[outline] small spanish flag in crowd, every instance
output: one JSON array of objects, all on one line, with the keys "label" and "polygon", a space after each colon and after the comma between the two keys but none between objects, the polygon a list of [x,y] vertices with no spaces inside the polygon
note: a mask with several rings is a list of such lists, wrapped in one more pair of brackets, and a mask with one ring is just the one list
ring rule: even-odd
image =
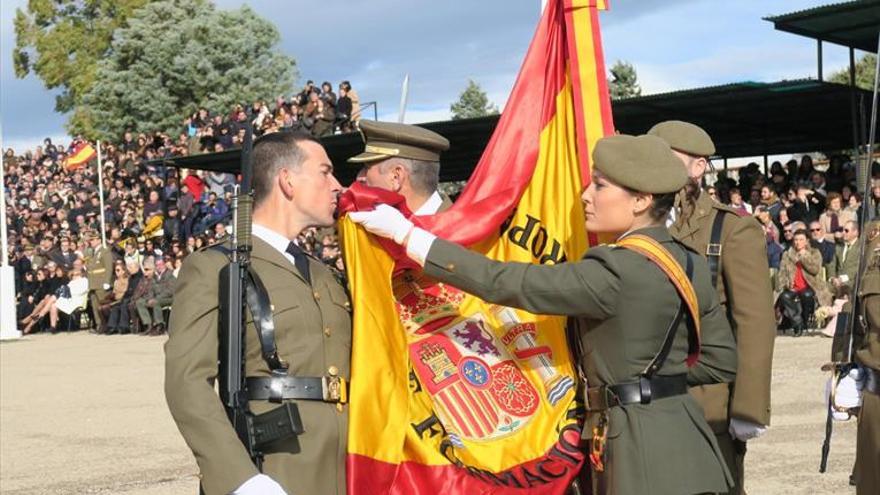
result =
[{"label": "small spanish flag in crowd", "polygon": [[95,149],[91,144],[86,141],[79,141],[75,146],[62,165],[66,171],[74,171],[83,167],[91,160],[95,158],[97,154]]},{"label": "small spanish flag in crowd", "polygon": [[[577,377],[565,335],[565,319],[489,304],[469,294],[426,277],[397,246],[374,238],[343,216],[340,226],[354,309],[348,455],[349,494],[548,495],[565,493],[583,464],[576,399]],[[591,151],[598,138],[614,133],[599,28],[599,11],[608,8],[603,0],[549,0],[498,126],[471,178],[454,207],[435,215],[410,218],[417,225],[496,260],[552,264],[580,258],[597,241],[586,230],[579,196],[589,181]],[[341,205],[344,211],[369,210],[378,202],[395,203],[389,195],[355,183],[344,195]],[[398,203],[398,209],[409,215],[407,207]]]}]

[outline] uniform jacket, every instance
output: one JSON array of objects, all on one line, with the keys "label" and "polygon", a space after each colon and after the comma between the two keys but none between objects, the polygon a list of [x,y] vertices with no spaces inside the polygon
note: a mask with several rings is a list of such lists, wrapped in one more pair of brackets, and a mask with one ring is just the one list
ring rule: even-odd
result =
[{"label": "uniform jacket", "polygon": [[[676,290],[661,270],[644,256],[626,249],[607,246],[592,247],[581,261],[556,265],[496,262],[438,238],[429,251],[424,269],[426,274],[460,288],[492,303],[520,308],[539,314],[558,314],[572,317],[583,354],[580,362],[589,386],[634,382],[661,347],[668,327],[675,317],[680,299]],[[610,491],[616,495],[645,494],[674,495],[727,491],[731,480],[711,430],[694,398],[686,394],[657,400],[648,405],[634,404],[611,408],[608,434]],[[672,350],[659,375],[687,374],[690,385],[731,381],[736,372],[736,351],[734,339],[709,280],[706,262],[694,253],[694,285],[698,298],[702,324],[702,352],[699,362],[691,369],[686,368],[687,331],[684,319],[678,328]],[[684,266],[686,248],[672,239],[663,226],[636,231],[656,239]],[[598,418],[588,417],[587,432]]]},{"label": "uniform jacket", "polygon": [[97,249],[97,254],[89,257],[85,265],[89,282],[89,290],[94,290],[103,291],[104,284],[109,284],[113,273],[113,256],[109,248],[100,245]]},{"label": "uniform jacket", "polygon": [[[258,472],[230,424],[213,385],[218,372],[218,273],[229,261],[220,251],[207,249],[188,256],[179,274],[169,326],[169,339],[166,344],[165,392],[170,411],[200,468],[203,487],[207,495],[226,495]],[[311,286],[305,281],[290,261],[267,243],[255,236],[251,258],[253,268],[266,286],[273,308],[277,347],[282,360],[290,363],[290,375],[312,377],[327,376],[331,367],[347,380],[350,376],[351,331],[350,304],[347,295],[326,266],[310,258]],[[289,443],[280,446],[277,453],[267,454],[263,465],[265,473],[280,483],[289,494],[345,494],[345,460],[347,441],[347,405],[339,412],[335,404],[302,400],[297,402],[305,432],[299,436],[300,452]],[[249,320],[245,336],[246,376],[268,376],[271,372],[262,357],[255,328]],[[261,413],[278,406],[265,401],[250,401],[251,411]]]},{"label": "uniform jacket", "polygon": [[671,235],[700,254],[705,255],[716,215],[725,214],[721,237],[722,248],[716,285],[719,300],[736,338],[739,367],[735,383],[701,386],[691,390],[702,406],[710,425],[718,433],[726,432],[730,416],[769,426],[771,409],[770,390],[772,358],[776,329],[765,239],[761,226],[753,218],[740,216],[727,207],[711,200],[708,194],[702,193],[691,211],[687,206],[670,230]]}]

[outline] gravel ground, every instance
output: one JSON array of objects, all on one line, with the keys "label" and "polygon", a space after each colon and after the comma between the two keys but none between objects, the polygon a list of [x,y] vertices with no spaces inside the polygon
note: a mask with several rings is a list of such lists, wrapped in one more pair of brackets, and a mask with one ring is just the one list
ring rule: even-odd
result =
[{"label": "gravel ground", "polygon": [[[103,494],[160,495],[195,494],[198,488],[197,468],[166,408],[163,393],[163,337],[99,336],[82,333],[38,336],[0,344],[0,494]],[[847,481],[855,455],[855,422],[836,423],[828,473],[817,473],[824,422],[821,390],[827,377],[818,369],[829,353],[830,339],[810,335],[802,338],[782,337],[777,338],[773,379],[773,426],[765,436],[750,443],[746,469],[748,492],[752,495],[854,493]]]}]

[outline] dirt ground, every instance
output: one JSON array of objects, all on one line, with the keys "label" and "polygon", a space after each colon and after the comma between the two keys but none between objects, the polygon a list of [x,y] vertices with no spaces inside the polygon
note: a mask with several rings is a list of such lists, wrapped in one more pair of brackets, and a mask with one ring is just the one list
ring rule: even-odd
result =
[{"label": "dirt ground", "polygon": [[[95,494],[170,495],[198,493],[197,468],[166,408],[163,393],[163,337],[99,336],[82,333],[61,335],[40,335],[0,344],[0,494]],[[773,378],[773,425],[765,436],[750,443],[746,469],[748,491],[751,495],[855,493],[847,484],[855,453],[855,421],[836,423],[828,473],[817,473],[824,428],[822,393],[826,376],[818,369],[829,353],[830,339],[812,336],[799,338],[781,337],[777,339]]]}]

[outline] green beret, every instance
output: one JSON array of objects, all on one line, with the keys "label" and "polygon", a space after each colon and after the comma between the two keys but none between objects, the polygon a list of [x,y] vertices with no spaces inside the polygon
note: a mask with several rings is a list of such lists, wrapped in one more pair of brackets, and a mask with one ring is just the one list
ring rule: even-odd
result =
[{"label": "green beret", "polygon": [[711,138],[706,131],[696,125],[682,121],[672,120],[659,123],[652,127],[648,132],[648,134],[660,137],[666,141],[672,149],[697,157],[709,157],[716,153],[715,146]]},{"label": "green beret", "polygon": [[624,135],[613,135],[598,140],[592,154],[594,168],[612,181],[620,185],[639,192],[657,194],[677,192],[684,187],[688,179],[685,167],[681,161],[672,151],[667,143],[658,137],[649,135],[636,136]]},{"label": "green beret", "polygon": [[446,138],[432,131],[417,126],[395,123],[362,120],[359,125],[365,148],[364,152],[349,159],[350,163],[369,163],[395,157],[425,161],[440,162],[440,153],[449,149],[449,142]]}]

